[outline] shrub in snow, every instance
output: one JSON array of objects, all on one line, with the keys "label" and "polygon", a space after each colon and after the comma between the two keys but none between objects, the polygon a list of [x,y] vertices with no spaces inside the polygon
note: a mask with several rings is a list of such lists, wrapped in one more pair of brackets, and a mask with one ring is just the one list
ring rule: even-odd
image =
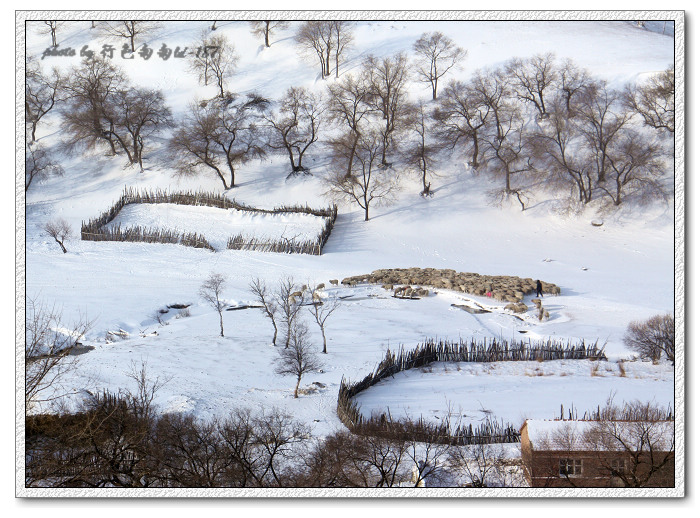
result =
[{"label": "shrub in snow", "polygon": [[654,316],[645,321],[634,321],[629,324],[623,340],[626,346],[640,354],[641,358],[646,358],[654,360],[659,360],[663,355],[673,363],[675,360],[675,318],[670,314]]}]

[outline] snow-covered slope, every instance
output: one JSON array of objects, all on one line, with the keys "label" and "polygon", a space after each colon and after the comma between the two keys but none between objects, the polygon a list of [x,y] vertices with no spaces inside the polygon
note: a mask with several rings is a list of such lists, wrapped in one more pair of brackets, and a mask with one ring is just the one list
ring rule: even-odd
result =
[{"label": "snow-covered slope", "polygon": [[[71,241],[66,255],[40,229],[48,220],[63,216],[79,234],[80,222],[96,216],[114,203],[125,187],[221,191],[215,176],[178,177],[158,160],[166,151],[158,144],[145,152],[145,171],[124,167],[123,159],[95,151],[75,156],[62,153],[59,120],[55,113],[39,126],[39,139],[59,156],[66,174],[32,187],[26,195],[26,294],[61,305],[66,326],[83,314],[96,321],[85,341],[96,349],[79,357],[79,369],[65,382],[73,388],[96,390],[130,386],[129,364],[146,361],[151,375],[171,379],[159,393],[157,402],[164,411],[192,411],[202,418],[224,413],[238,406],[275,406],[285,408],[323,433],[340,426],[334,411],[340,377],[357,379],[373,369],[387,348],[411,347],[427,337],[456,339],[471,335],[512,337],[527,329],[527,336],[599,340],[611,360],[632,356],[621,341],[628,322],[674,310],[673,207],[660,204],[643,209],[627,209],[605,217],[604,226],[592,226],[593,211],[564,216],[550,196],[542,192],[527,212],[515,206],[494,207],[487,200],[492,181],[474,174],[457,155],[440,163],[432,198],[419,197],[419,179],[405,174],[393,204],[373,208],[369,223],[357,206],[342,205],[332,234],[321,256],[271,254],[225,250],[216,253],[176,245]],[[295,400],[292,396],[293,380],[273,374],[277,349],[269,346],[273,329],[257,309],[224,312],[226,338],[218,338],[218,316],[197,296],[200,285],[212,271],[228,276],[224,298],[232,305],[253,302],[247,285],[255,277],[274,285],[283,275],[309,285],[384,268],[416,267],[451,268],[461,272],[539,278],[562,287],[561,296],[543,299],[551,317],[546,323],[537,321],[531,311],[524,322],[502,312],[475,316],[451,307],[462,296],[445,290],[420,301],[399,301],[377,287],[328,288],[329,296],[348,297],[328,322],[329,354],[323,355],[324,372],[305,376],[302,386],[317,380],[326,387]],[[512,57],[552,51],[560,58],[570,58],[616,87],[666,68],[673,60],[673,39],[623,22],[401,22],[360,22],[341,74],[351,73],[367,55],[385,56],[401,51],[410,53],[412,44],[425,31],[440,30],[469,52],[464,67],[452,76],[464,79],[481,67],[501,64]],[[565,366],[545,382],[556,397],[528,407],[540,388],[538,376],[517,375],[512,365],[490,372],[463,372],[443,384],[438,377],[428,381],[444,389],[444,402],[462,390],[455,403],[468,415],[479,415],[472,391],[486,389],[497,399],[514,397],[519,412],[503,409],[506,419],[555,417],[561,404],[586,408],[603,403],[610,392],[666,404],[672,400],[673,376],[670,366],[646,364],[627,377],[592,378],[589,366]],[[279,32],[270,48],[263,48],[244,22],[221,22],[216,30],[232,40],[241,59],[229,88],[240,93],[256,92],[277,99],[291,86],[306,86],[321,92],[328,80],[319,79],[314,62],[299,56],[290,29]],[[267,208],[295,202],[321,208],[329,204],[321,178],[328,173],[329,163],[319,145],[308,157],[312,176],[286,180],[289,164],[282,155],[245,165],[237,174],[238,186],[226,194],[247,205]],[[176,118],[195,100],[215,96],[215,87],[201,87],[181,60],[162,61],[154,55],[149,61],[115,59],[134,84],[161,89]],[[190,45],[208,22],[167,22],[146,42],[153,48]],[[88,21],[67,24],[59,34],[59,45],[97,50],[110,39],[97,35]],[[403,387],[365,397],[376,408],[402,404]],[[177,319],[175,310],[164,315],[169,325],[159,325],[153,313],[174,303],[191,304],[191,316]],[[27,37],[28,53],[40,56],[50,40],[30,26]],[[68,70],[79,58],[47,57],[41,65]],[[421,372],[400,380],[417,391],[430,375]],[[411,83],[411,96],[428,100],[430,93],[417,83]],[[105,333],[123,329],[129,338],[106,343]],[[432,411],[440,397],[433,394],[416,412]],[[320,344],[320,333],[311,325],[312,338]],[[135,219],[145,215],[123,213],[123,217]]]}]

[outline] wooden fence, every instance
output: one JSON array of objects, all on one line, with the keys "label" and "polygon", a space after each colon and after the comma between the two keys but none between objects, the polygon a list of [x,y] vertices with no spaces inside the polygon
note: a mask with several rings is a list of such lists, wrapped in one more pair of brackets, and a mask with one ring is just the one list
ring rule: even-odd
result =
[{"label": "wooden fence", "polygon": [[324,209],[313,209],[307,206],[284,206],[272,209],[263,209],[246,206],[217,193],[189,192],[170,193],[164,190],[148,191],[140,191],[130,188],[125,188],[124,192],[114,205],[97,217],[81,224],[81,239],[95,241],[137,241],[151,243],[172,243],[214,250],[203,235],[191,233],[180,233],[168,230],[148,229],[139,226],[122,229],[119,225],[111,228],[107,227],[127,204],[166,203],[221,208],[269,214],[297,213],[314,215],[325,219],[325,225],[316,239],[299,242],[294,240],[266,241],[246,239],[241,235],[230,238],[227,245],[229,249],[321,255],[323,247],[328,240],[337,217],[337,206],[333,205]]},{"label": "wooden fence", "polygon": [[362,415],[358,404],[352,398],[366,389],[399,372],[427,365],[434,362],[483,362],[506,361],[542,361],[568,359],[607,359],[597,342],[587,346],[583,340],[578,343],[550,340],[533,342],[524,340],[511,342],[495,338],[486,338],[479,342],[475,340],[454,342],[428,340],[412,350],[407,351],[402,348],[396,353],[389,350],[374,371],[358,382],[351,383],[343,378],[340,384],[337,403],[337,415],[346,427],[354,433],[367,434],[383,434],[401,437],[409,433],[435,441],[458,445],[500,442],[519,442],[519,431],[513,425],[489,421],[474,428],[471,424],[451,429],[449,423],[433,424],[420,420],[414,423],[394,420],[385,414],[375,415],[367,418]]}]

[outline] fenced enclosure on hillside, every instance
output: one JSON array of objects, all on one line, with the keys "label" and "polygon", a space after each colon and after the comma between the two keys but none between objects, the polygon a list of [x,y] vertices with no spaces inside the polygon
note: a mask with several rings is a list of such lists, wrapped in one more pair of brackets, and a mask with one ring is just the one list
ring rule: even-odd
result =
[{"label": "fenced enclosure on hillside", "polygon": [[97,217],[81,224],[81,239],[93,241],[119,241],[155,243],[169,243],[215,250],[203,235],[195,233],[180,233],[174,230],[150,229],[139,226],[123,228],[119,225],[110,228],[106,225],[112,222],[127,204],[171,204],[195,206],[203,206],[266,214],[307,214],[323,218],[325,222],[322,230],[315,239],[300,241],[294,239],[264,240],[247,238],[240,234],[229,239],[227,245],[228,249],[286,253],[301,253],[315,255],[320,255],[331,233],[337,217],[337,206],[334,205],[323,209],[313,209],[307,205],[283,206],[272,209],[263,209],[248,206],[229,199],[219,193],[189,192],[170,193],[164,190],[148,191],[140,191],[127,187],[114,205]]},{"label": "fenced enclosure on hillside", "polygon": [[519,430],[512,425],[490,420],[475,427],[470,424],[452,429],[446,421],[436,425],[427,423],[421,418],[417,422],[397,421],[384,414],[366,417],[361,414],[359,405],[352,398],[366,389],[399,372],[428,365],[434,362],[478,362],[515,361],[546,361],[571,359],[606,360],[603,350],[598,348],[598,342],[588,345],[582,340],[576,343],[552,340],[540,341],[509,341],[496,338],[485,338],[480,342],[473,339],[466,341],[453,342],[428,340],[412,350],[407,351],[402,348],[396,353],[389,350],[374,371],[358,382],[351,383],[343,378],[340,384],[337,403],[337,415],[346,427],[354,433],[387,435],[398,438],[413,434],[431,441],[459,445],[501,442],[520,442]]}]

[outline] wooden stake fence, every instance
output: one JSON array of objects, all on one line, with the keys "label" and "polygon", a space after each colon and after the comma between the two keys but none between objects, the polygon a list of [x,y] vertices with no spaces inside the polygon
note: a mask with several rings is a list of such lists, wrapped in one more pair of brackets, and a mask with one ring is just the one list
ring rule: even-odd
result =
[{"label": "wooden stake fence", "polygon": [[287,253],[303,253],[315,255],[321,255],[323,247],[329,238],[337,216],[337,206],[334,205],[324,209],[313,209],[307,206],[284,206],[273,209],[260,209],[240,204],[218,193],[189,192],[171,193],[163,190],[149,191],[140,191],[130,188],[125,188],[124,192],[114,205],[97,217],[81,224],[81,239],[96,241],[137,241],[151,243],[172,243],[199,248],[205,248],[215,251],[203,235],[188,233],[179,233],[167,230],[147,229],[139,226],[123,229],[119,226],[111,228],[106,227],[127,204],[167,203],[196,206],[205,206],[269,214],[298,213],[314,215],[325,219],[325,225],[317,239],[300,242],[292,240],[281,240],[276,242],[262,241],[254,239],[246,241],[241,234],[229,239],[227,247],[231,249]]},{"label": "wooden stake fence", "polygon": [[363,434],[382,434],[402,437],[408,433],[445,443],[460,445],[499,442],[519,442],[519,432],[513,425],[489,421],[475,428],[470,425],[452,430],[447,421],[437,425],[420,420],[412,424],[405,421],[396,421],[384,414],[367,418],[362,415],[354,396],[385,379],[399,372],[427,365],[434,362],[483,362],[506,361],[544,361],[570,359],[607,360],[597,343],[588,346],[583,339],[578,343],[549,340],[536,342],[526,341],[509,341],[495,338],[486,338],[480,342],[475,340],[454,342],[428,340],[412,350],[406,352],[402,346],[398,353],[388,350],[384,358],[371,373],[357,383],[351,383],[343,378],[340,384],[337,403],[337,416],[351,432]]}]

